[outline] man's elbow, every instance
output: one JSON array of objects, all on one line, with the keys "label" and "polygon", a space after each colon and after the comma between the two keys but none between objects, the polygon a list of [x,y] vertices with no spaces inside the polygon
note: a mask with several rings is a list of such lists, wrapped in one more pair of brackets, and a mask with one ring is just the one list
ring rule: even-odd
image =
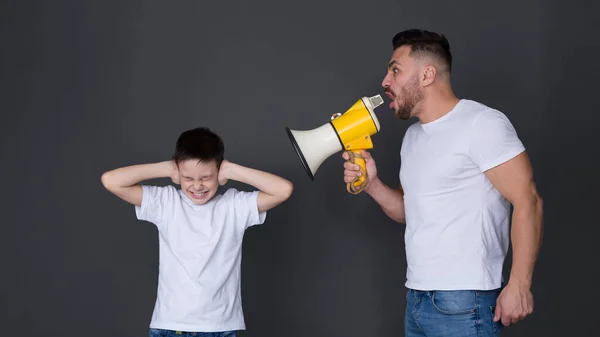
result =
[{"label": "man's elbow", "polygon": [[530,204],[534,212],[538,218],[541,218],[543,213],[543,199],[535,187],[536,186],[532,186],[530,196],[530,200],[528,204]]},{"label": "man's elbow", "polygon": [[531,219],[538,232],[543,232],[543,213],[544,201],[540,194],[534,188],[527,196],[520,199],[513,204],[515,211],[528,218]]},{"label": "man's elbow", "polygon": [[543,199],[537,189],[535,185],[532,180],[526,190],[511,201],[513,204],[513,206],[527,212],[533,212],[540,215],[543,210]]},{"label": "man's elbow", "polygon": [[542,240],[543,232],[543,215],[544,211],[543,206],[544,202],[542,197],[538,194],[536,192],[535,203],[535,209],[537,221],[539,227],[540,235],[540,241]]},{"label": "man's elbow", "polygon": [[406,219],[405,215],[395,211],[386,210],[384,209],[385,214],[391,219],[400,224],[406,224]]},{"label": "man's elbow", "polygon": [[542,216],[543,212],[543,198],[538,194],[536,194],[535,200],[536,210],[539,215]]},{"label": "man's elbow", "polygon": [[406,218],[404,216],[400,216],[396,218],[395,221],[399,223],[400,224],[406,225]]}]

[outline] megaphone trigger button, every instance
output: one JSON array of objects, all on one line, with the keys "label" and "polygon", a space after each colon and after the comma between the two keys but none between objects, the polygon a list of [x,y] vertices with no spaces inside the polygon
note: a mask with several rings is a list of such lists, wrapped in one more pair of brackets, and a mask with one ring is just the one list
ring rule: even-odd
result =
[{"label": "megaphone trigger button", "polygon": [[332,113],[331,120],[335,120],[334,119],[339,117],[343,114],[339,113],[334,113],[333,115]]}]

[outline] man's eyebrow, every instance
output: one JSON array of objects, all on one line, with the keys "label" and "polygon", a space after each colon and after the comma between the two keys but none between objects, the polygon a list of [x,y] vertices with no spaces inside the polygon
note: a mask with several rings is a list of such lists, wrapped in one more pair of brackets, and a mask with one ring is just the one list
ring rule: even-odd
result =
[{"label": "man's eyebrow", "polygon": [[388,65],[388,69],[392,67],[392,66],[396,64],[400,65],[400,62],[395,60],[391,60],[393,61],[390,61]]}]

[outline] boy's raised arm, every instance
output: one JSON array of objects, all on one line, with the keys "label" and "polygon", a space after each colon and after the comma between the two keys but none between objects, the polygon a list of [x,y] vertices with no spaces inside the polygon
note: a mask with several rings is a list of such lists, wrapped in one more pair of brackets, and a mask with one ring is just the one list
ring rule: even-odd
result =
[{"label": "boy's raised arm", "polygon": [[174,182],[178,183],[178,174],[175,163],[171,161],[165,161],[157,163],[134,165],[115,169],[104,173],[101,178],[102,183],[107,190],[122,199],[136,206],[141,206],[142,198],[142,188],[139,183],[145,180],[166,177],[171,177]]},{"label": "boy's raised arm", "polygon": [[258,208],[259,212],[267,211],[287,200],[291,195],[293,191],[293,184],[289,181],[276,175],[266,172],[246,167],[224,160],[221,165],[219,173],[219,183],[222,185],[226,183],[228,179],[238,181],[252,186],[256,188],[260,191],[258,195]]}]

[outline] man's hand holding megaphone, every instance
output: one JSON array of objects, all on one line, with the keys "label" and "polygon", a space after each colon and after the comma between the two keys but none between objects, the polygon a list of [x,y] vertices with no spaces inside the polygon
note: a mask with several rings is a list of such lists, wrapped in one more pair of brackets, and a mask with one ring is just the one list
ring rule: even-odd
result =
[{"label": "man's hand holding megaphone", "polygon": [[360,150],[360,155],[365,161],[366,172],[358,165],[354,163],[349,151],[343,152],[342,156],[346,161],[344,164],[344,182],[348,184],[352,184],[362,176],[366,176],[367,180],[361,187],[360,191],[364,191],[368,189],[372,181],[377,178],[377,171],[376,164],[374,160],[369,152],[364,150]]}]

